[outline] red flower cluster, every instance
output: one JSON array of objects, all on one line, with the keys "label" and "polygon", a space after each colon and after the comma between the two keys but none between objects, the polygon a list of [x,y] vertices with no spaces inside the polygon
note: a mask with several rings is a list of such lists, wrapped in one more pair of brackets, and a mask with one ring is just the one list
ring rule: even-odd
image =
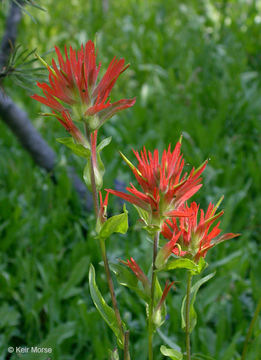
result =
[{"label": "red flower cluster", "polygon": [[109,189],[107,191],[126,200],[144,210],[149,214],[148,225],[156,225],[160,226],[163,220],[167,217],[177,216],[181,217],[190,215],[190,209],[182,208],[183,204],[200,189],[202,185],[200,176],[206,167],[206,161],[197,171],[193,168],[188,176],[187,173],[182,174],[184,166],[184,160],[180,152],[181,140],[176,145],[172,152],[170,147],[164,151],[160,163],[158,150],[155,150],[153,154],[145,149],[139,154],[136,150],[134,153],[138,161],[138,166],[137,168],[125,158],[126,161],[131,168],[142,190],[136,189],[132,183],[126,189],[130,194]]},{"label": "red flower cluster", "polygon": [[161,233],[169,241],[161,250],[165,261],[173,253],[180,256],[186,256],[196,261],[198,261],[200,257],[205,257],[208,250],[223,241],[239,236],[239,234],[228,233],[221,236],[219,236],[221,231],[219,227],[220,222],[216,223],[216,225],[212,226],[216,220],[222,216],[224,212],[222,211],[216,214],[217,207],[210,203],[205,215],[202,209],[200,211],[200,218],[198,222],[199,205],[192,201],[191,206],[185,205],[184,208],[191,211],[191,216],[186,218],[174,219],[167,219],[163,225]]},{"label": "red flower cluster", "polygon": [[145,148],[139,154],[136,150],[134,153],[138,161],[138,165],[137,169],[127,158],[123,157],[132,170],[140,186],[142,191],[138,190],[132,183],[126,189],[130,194],[114,190],[107,189],[108,192],[120,197],[129,202],[142,209],[139,213],[148,226],[157,226],[156,231],[160,229],[163,236],[169,240],[163,247],[158,254],[161,263],[165,263],[171,254],[182,256],[186,256],[191,259],[198,261],[200,257],[205,257],[208,250],[217,244],[225,240],[238,236],[239,234],[230,233],[220,236],[219,222],[213,226],[215,220],[223,215],[223,211],[216,213],[219,203],[215,206],[210,203],[205,215],[200,209],[200,219],[198,223],[199,206],[193,201],[189,207],[186,202],[202,187],[200,176],[206,167],[206,161],[196,170],[193,168],[189,174],[186,173],[182,174],[184,166],[184,160],[180,152],[181,142],[180,140],[172,153],[170,146],[164,151],[160,163],[158,149],[153,152],[155,153],[147,152]]},{"label": "red flower cluster", "polygon": [[[42,89],[44,97],[36,94],[31,97],[51,108],[53,113],[67,130],[72,129],[72,136],[76,130],[72,128],[70,123],[71,119],[69,113],[71,113],[73,120],[85,122],[91,131],[98,129],[103,123],[117,112],[134,105],[136,99],[124,99],[111,103],[109,96],[112,89],[120,74],[126,70],[129,65],[125,65],[124,59],[117,60],[114,56],[107,70],[99,83],[97,83],[97,78],[102,64],[96,65],[96,56],[94,42],[88,41],[85,46],[82,45],[80,50],[77,52],[70,46],[69,55],[65,45],[65,60],[63,57],[59,48],[55,47],[59,65],[58,66],[53,58],[51,67],[47,65],[49,73],[49,84],[43,83],[37,83],[38,87]],[[77,141],[80,137],[74,136]]]}]

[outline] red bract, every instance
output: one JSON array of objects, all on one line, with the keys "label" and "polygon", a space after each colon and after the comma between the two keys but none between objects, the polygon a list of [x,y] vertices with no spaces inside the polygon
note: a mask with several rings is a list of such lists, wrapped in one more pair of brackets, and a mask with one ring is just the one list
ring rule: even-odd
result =
[{"label": "red bract", "polygon": [[124,99],[111,103],[109,97],[111,91],[120,74],[126,70],[129,65],[125,65],[124,59],[118,60],[114,57],[101,80],[98,84],[97,79],[101,64],[96,65],[96,56],[94,42],[88,41],[85,46],[82,45],[80,50],[77,52],[70,46],[69,55],[65,45],[65,57],[64,59],[59,48],[55,46],[55,50],[58,58],[59,67],[53,58],[51,67],[47,65],[49,73],[49,84],[43,83],[37,83],[38,87],[42,89],[44,97],[35,94],[31,97],[50,107],[56,112],[62,112],[69,108],[72,112],[74,120],[86,122],[91,131],[99,128],[103,123],[117,112],[134,105],[136,99]]},{"label": "red bract", "polygon": [[72,136],[75,140],[77,142],[85,146],[86,140],[85,138],[79,129],[77,128],[72,120],[69,112],[67,111],[63,111],[60,113],[56,113],[53,111],[54,116],[57,118],[57,119],[65,128]]},{"label": "red bract", "polygon": [[183,203],[196,193],[202,185],[200,176],[206,167],[206,161],[197,171],[193,168],[189,175],[186,173],[182,174],[184,166],[184,160],[180,152],[181,140],[176,145],[172,152],[170,145],[168,150],[164,150],[161,161],[159,159],[159,154],[157,149],[152,153],[144,148],[140,155],[136,150],[134,153],[138,161],[138,168],[133,165],[124,157],[125,160],[131,168],[140,186],[142,191],[138,190],[132,183],[126,189],[130,194],[109,189],[107,191],[126,200],[144,210],[150,214],[149,223],[160,225],[162,220],[166,217],[179,216],[190,216],[190,209],[186,209],[182,208]]},{"label": "red bract", "polygon": [[125,261],[127,262],[121,260],[122,263],[127,266],[133,271],[136,276],[141,282],[145,290],[148,291],[150,286],[149,281],[147,277],[139,266],[131,256],[130,260]]},{"label": "red bract", "polygon": [[156,311],[160,309],[164,302],[171,288],[174,284],[174,281],[169,284],[169,281],[167,281],[161,297],[159,302],[156,308]]},{"label": "red bract", "polygon": [[216,214],[215,214],[218,206],[214,206],[211,202],[209,205],[205,215],[201,208],[200,213],[200,218],[198,222],[199,205],[194,202],[192,202],[190,206],[184,206],[185,211],[190,210],[192,216],[185,218],[166,220],[162,228],[162,234],[166,239],[170,240],[168,244],[173,243],[173,239],[177,237],[176,233],[181,232],[181,234],[175,242],[172,252],[177,255],[182,256],[186,256],[195,260],[198,261],[200,257],[205,257],[208,250],[223,241],[239,236],[239,234],[228,233],[221,236],[218,236],[222,230],[219,228],[220,222],[213,226],[212,226],[216,219],[222,216],[224,212],[222,211]]},{"label": "red bract", "polygon": [[107,212],[108,200],[108,196],[109,194],[107,192],[104,200],[103,202],[102,195],[101,191],[99,192],[100,202],[100,206],[99,211],[98,218],[100,222],[100,224],[103,224],[107,219]]}]

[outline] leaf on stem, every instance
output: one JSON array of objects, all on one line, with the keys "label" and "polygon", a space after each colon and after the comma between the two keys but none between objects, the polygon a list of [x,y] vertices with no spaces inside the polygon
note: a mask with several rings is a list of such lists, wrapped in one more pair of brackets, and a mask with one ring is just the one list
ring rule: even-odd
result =
[{"label": "leaf on stem", "polygon": [[111,135],[110,137],[108,137],[102,140],[98,146],[97,147],[97,152],[99,152],[107,146],[109,145],[112,139]]},{"label": "leaf on stem", "polygon": [[128,228],[128,212],[126,209],[125,204],[123,208],[124,212],[122,214],[116,215],[109,218],[102,226],[100,231],[99,236],[103,241],[107,239],[111,234],[116,233],[120,233],[124,234],[127,232]]},{"label": "leaf on stem", "polygon": [[182,360],[183,358],[183,354],[180,352],[176,350],[165,347],[167,346],[162,345],[160,348],[160,350],[163,355],[168,357],[173,360]]},{"label": "leaf on stem", "polygon": [[73,139],[72,137],[66,137],[62,138],[57,138],[56,140],[71,149],[73,153],[74,153],[78,156],[80,156],[89,159],[91,155],[90,148],[87,148],[80,144],[76,144]]},{"label": "leaf on stem", "polygon": [[[123,346],[124,340],[121,331],[118,326],[116,316],[113,309],[108,305],[107,304],[101,294],[96,284],[95,277],[95,270],[92,264],[90,265],[89,276],[89,283],[91,296],[94,303],[97,309],[102,317],[114,333],[117,339],[118,344],[123,350]],[[125,325],[123,322],[123,326],[125,327]]]},{"label": "leaf on stem", "polygon": [[[166,266],[159,268],[161,267],[157,267],[158,271],[166,271],[173,270],[179,268],[187,269],[193,271],[197,271],[198,269],[198,265],[193,261],[189,259],[183,258],[177,258],[179,259],[174,259],[169,261],[166,265]],[[157,265],[157,260],[156,258],[156,267]]]}]

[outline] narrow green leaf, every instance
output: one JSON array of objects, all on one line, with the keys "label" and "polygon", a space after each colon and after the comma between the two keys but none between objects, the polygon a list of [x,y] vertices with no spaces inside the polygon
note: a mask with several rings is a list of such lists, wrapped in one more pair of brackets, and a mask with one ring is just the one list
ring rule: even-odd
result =
[{"label": "narrow green leaf", "polygon": [[118,326],[117,320],[113,309],[109,306],[107,304],[101,294],[96,284],[95,277],[95,270],[92,264],[90,265],[89,276],[89,283],[91,296],[94,303],[101,316],[112,330],[117,338],[118,344],[122,349],[123,347],[123,337],[120,330]]},{"label": "narrow green leaf", "polygon": [[74,138],[68,137],[64,137],[66,138],[57,138],[56,140],[61,143],[63,144],[72,150],[72,152],[79,156],[89,159],[91,153],[89,148],[87,148],[80,144],[76,144],[73,139]]},{"label": "narrow green leaf", "polygon": [[138,213],[142,221],[143,220],[146,226],[147,224],[148,226],[149,220],[149,213],[145,210],[139,207],[134,205],[134,206]]},{"label": "narrow green leaf", "polygon": [[102,240],[104,240],[108,238],[111,234],[116,233],[120,233],[124,234],[127,232],[128,228],[128,210],[127,212],[125,205],[123,209],[124,213],[110,217],[102,226],[99,235]]},{"label": "narrow green leaf", "polygon": [[[209,280],[215,275],[215,272],[212,273],[204,277],[199,280],[192,286],[190,294],[191,299],[190,300],[190,327],[189,332],[191,333],[196,325],[197,321],[197,316],[196,312],[194,308],[194,305],[196,298],[197,293],[200,287]],[[185,296],[183,300],[181,309],[182,325],[182,329],[185,330],[186,326],[186,315],[185,311],[186,305],[186,300],[187,296]]]},{"label": "narrow green leaf", "polygon": [[48,65],[44,59],[39,55],[36,53],[35,54],[35,55],[40,62],[49,70],[49,68],[52,72],[55,78],[57,77],[57,76],[56,72],[52,69],[52,67]]},{"label": "narrow green leaf", "polygon": [[160,348],[160,350],[163,355],[168,357],[173,360],[182,360],[183,358],[183,354],[176,350],[165,347],[167,346],[162,345]]},{"label": "narrow green leaf", "polygon": [[112,139],[111,135],[110,137],[108,137],[102,140],[98,146],[97,147],[97,152],[99,152],[104,148],[109,145]]}]

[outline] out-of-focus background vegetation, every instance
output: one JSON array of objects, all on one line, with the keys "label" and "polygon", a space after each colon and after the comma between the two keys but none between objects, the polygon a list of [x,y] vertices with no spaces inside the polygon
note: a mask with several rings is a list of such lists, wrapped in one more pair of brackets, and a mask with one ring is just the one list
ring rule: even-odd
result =
[{"label": "out-of-focus background vegetation", "polygon": [[[197,301],[198,325],[192,336],[193,350],[196,359],[239,360],[245,335],[260,295],[261,253],[260,249],[261,167],[260,147],[261,91],[261,0],[192,0],[182,1],[164,0],[109,0],[108,12],[104,11],[101,0],[75,0],[67,2],[46,0],[38,2],[46,11],[26,7],[37,23],[24,12],[17,41],[23,49],[35,49],[50,62],[55,44],[62,47],[66,44],[76,48],[96,36],[98,56],[104,70],[114,55],[125,58],[132,66],[120,78],[112,94],[112,99],[137,97],[136,106],[112,118],[100,132],[100,138],[113,135],[113,142],[104,150],[103,159],[106,165],[105,187],[115,187],[115,177],[118,182],[127,183],[132,177],[118,154],[119,149],[135,162],[131,149],[140,149],[144,144],[149,150],[157,147],[161,150],[170,143],[175,144],[182,132],[184,137],[182,146],[188,169],[193,165],[197,166],[210,157],[210,162],[204,174],[204,186],[194,198],[204,207],[224,194],[222,206],[225,210],[222,225],[224,231],[242,233],[241,237],[229,241],[210,251],[207,257],[209,267],[205,272],[217,271],[215,277],[200,290]],[[3,84],[6,93],[27,111],[35,126],[57,153],[58,159],[56,167],[57,184],[53,183],[48,174],[38,168],[5,125],[0,123],[0,360],[8,359],[7,346],[35,345],[50,346],[54,349],[51,359],[88,359],[103,360],[109,358],[107,349],[115,346],[114,338],[94,307],[90,297],[87,277],[90,261],[96,266],[98,283],[108,302],[109,296],[100,260],[99,248],[92,231],[93,217],[84,210],[66,174],[66,164],[73,164],[80,176],[84,164],[54,139],[65,135],[64,130],[55,119],[44,118],[39,114],[46,109],[28,96],[38,91],[36,86],[29,91],[17,85],[10,76]],[[141,300],[128,290],[117,284],[117,295],[123,316],[131,331],[131,351],[135,360],[146,360],[145,310]],[[180,307],[185,287],[185,274],[181,271],[170,274],[170,279],[177,280],[176,287],[168,297],[168,319],[155,338],[156,359],[163,359],[158,350],[161,344],[171,346],[174,342],[184,350],[184,335],[180,329]],[[132,256],[148,272],[151,246],[144,233],[135,232],[136,213],[128,206],[130,213],[130,231],[127,236],[113,236],[107,244],[111,261]],[[261,330],[260,318],[255,327],[246,359],[261,360]],[[9,2],[5,1],[0,6],[0,33],[2,35]],[[110,212],[121,212],[121,205],[111,197]],[[25,359],[46,359],[41,355],[26,355]]]}]

